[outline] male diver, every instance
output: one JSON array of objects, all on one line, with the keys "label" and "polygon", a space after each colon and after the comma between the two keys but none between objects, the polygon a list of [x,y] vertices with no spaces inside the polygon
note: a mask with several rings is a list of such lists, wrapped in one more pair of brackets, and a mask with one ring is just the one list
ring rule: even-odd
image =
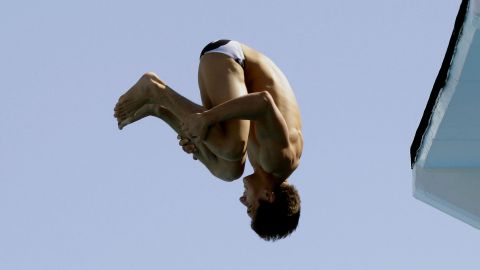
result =
[{"label": "male diver", "polygon": [[275,240],[286,237],[296,229],[300,214],[300,199],[296,188],[287,181],[299,164],[303,148],[303,138],[301,130],[301,118],[299,108],[291,86],[282,71],[265,55],[245,45],[233,40],[218,40],[207,45],[201,52],[198,74],[198,82],[203,106],[196,104],[177,93],[153,73],[145,73],[135,85],[119,98],[114,110],[120,129],[147,116],[156,116],[164,121],[179,134],[178,138],[183,150],[202,162],[214,176],[226,181],[232,181],[242,176],[247,156],[254,170],[254,173],[243,178],[245,190],[239,201],[246,206],[248,215],[252,218],[251,227],[261,237],[266,240]]}]

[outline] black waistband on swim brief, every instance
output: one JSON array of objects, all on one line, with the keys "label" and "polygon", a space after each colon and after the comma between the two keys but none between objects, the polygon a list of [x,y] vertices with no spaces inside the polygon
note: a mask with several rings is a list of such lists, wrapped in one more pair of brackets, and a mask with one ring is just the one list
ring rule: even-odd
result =
[{"label": "black waistband on swim brief", "polygon": [[210,51],[218,48],[229,43],[231,40],[226,39],[222,39],[214,42],[211,42],[205,46],[201,52],[200,57],[204,55],[206,53]]},{"label": "black waistband on swim brief", "polygon": [[201,52],[200,57],[209,52],[216,52],[225,54],[232,58],[236,62],[242,66],[242,68],[245,68],[245,58],[241,47],[239,43],[238,42],[226,39],[222,39],[210,43],[205,46]]}]

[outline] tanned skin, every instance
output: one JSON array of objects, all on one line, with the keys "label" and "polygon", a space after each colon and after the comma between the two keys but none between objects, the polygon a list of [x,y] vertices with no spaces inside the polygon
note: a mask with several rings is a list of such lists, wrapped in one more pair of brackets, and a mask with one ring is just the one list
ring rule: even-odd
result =
[{"label": "tanned skin", "polygon": [[300,111],[292,89],[287,79],[280,69],[268,57],[242,43],[242,47],[245,57],[245,65],[244,69],[230,57],[221,53],[207,53],[200,58],[198,80],[203,106],[198,105],[178,94],[153,73],[145,73],[135,85],[119,98],[114,110],[120,129],[147,116],[156,116],[163,120],[179,134],[180,144],[185,152],[191,154],[205,165],[214,176],[226,181],[232,181],[242,176],[247,155],[254,170],[253,174],[244,178],[245,192],[240,200],[248,209],[248,214],[252,216],[260,199],[271,201],[275,200],[273,191],[274,187],[283,183],[288,184],[287,179],[298,166],[303,148]]}]

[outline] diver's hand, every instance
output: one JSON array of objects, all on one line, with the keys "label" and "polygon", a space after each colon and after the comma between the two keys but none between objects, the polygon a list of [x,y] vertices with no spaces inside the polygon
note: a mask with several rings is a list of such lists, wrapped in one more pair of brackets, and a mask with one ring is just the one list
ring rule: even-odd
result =
[{"label": "diver's hand", "polygon": [[178,135],[177,138],[179,140],[179,144],[182,148],[182,150],[188,154],[192,154],[194,160],[197,160],[198,151],[196,147],[190,140],[190,139],[183,137],[180,135]]},{"label": "diver's hand", "polygon": [[186,118],[182,124],[181,130],[183,134],[193,141],[198,141],[203,140],[206,138],[210,124],[208,122],[205,116],[201,113],[196,113],[188,116]]}]

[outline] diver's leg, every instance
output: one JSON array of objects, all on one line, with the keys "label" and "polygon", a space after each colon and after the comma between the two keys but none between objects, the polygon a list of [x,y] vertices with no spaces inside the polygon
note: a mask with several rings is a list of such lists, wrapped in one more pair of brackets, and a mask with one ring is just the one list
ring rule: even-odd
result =
[{"label": "diver's leg", "polygon": [[[132,123],[150,115],[158,117],[168,124],[176,132],[180,134],[181,121],[177,116],[163,106],[152,102],[151,97],[148,92],[146,85],[152,81],[152,77],[156,80],[158,79],[157,83],[153,84],[155,91],[162,91],[168,88],[157,78],[153,77],[153,74],[149,73],[143,76],[127,93],[120,98],[115,108],[115,115],[119,123],[119,127],[122,128],[126,125]],[[239,158],[232,160],[228,160],[223,158],[216,153],[210,150],[211,149],[202,143],[195,146],[196,150],[194,156],[206,166],[212,174],[225,181],[231,181],[238,178],[243,174],[246,158],[245,154]],[[201,112],[207,109],[190,101],[172,90],[165,90],[176,99],[177,105],[181,102],[181,106],[176,107],[172,106],[178,115],[188,115],[192,113]],[[218,135],[222,134],[222,140],[228,140],[220,129],[222,127],[213,127],[209,140],[220,140]]]},{"label": "diver's leg", "polygon": [[[181,123],[183,118],[191,114],[205,111],[209,107],[219,104],[231,99],[247,94],[242,68],[232,59],[225,55],[212,53],[203,56],[200,63],[199,72],[199,83],[202,99],[207,108],[194,103],[179,94],[165,84],[154,73],[147,73],[128,91],[120,98],[115,109],[120,128],[137,120],[134,115],[139,108],[145,104],[157,104],[176,117],[177,121]],[[207,137],[203,143],[215,155],[223,159],[234,161],[243,159],[245,155],[249,129],[249,120],[229,120],[211,127]]]}]

